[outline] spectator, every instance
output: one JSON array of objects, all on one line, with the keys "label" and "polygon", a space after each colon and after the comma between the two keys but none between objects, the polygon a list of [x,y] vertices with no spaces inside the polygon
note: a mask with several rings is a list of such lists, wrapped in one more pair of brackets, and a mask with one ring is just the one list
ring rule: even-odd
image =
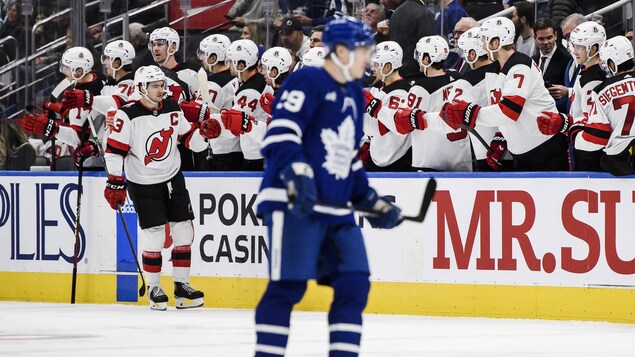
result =
[{"label": "spectator", "polygon": [[[262,1],[258,0],[237,0],[227,13],[227,16],[232,19],[234,26],[229,30],[233,30],[237,31],[249,24],[256,24],[259,29],[259,33],[263,34],[266,33],[266,26],[269,26],[271,19],[267,18],[264,7],[262,5]],[[273,13],[277,13],[277,1],[273,1],[274,6]]]},{"label": "spectator", "polygon": [[10,35],[18,41],[17,52],[15,43],[11,41],[3,45],[4,51],[9,57],[12,60],[16,59],[16,56],[23,57],[25,56],[25,47],[24,28],[21,17],[22,15],[20,2],[16,1],[12,1],[7,4],[7,8],[8,10],[4,22],[0,28],[0,40]]},{"label": "spectator", "polygon": [[[444,4],[444,10],[441,15],[435,17],[435,25],[436,33],[442,36],[446,36],[451,33],[460,19],[468,16],[466,12],[462,6],[457,1],[453,0],[442,0]],[[451,43],[449,44],[452,46],[455,44]]]},{"label": "spectator", "polygon": [[388,40],[388,37],[380,33],[377,28],[377,24],[385,19],[385,13],[381,5],[373,3],[369,3],[363,10],[362,19],[361,17],[362,22],[369,26],[372,30],[374,39],[376,44]]},{"label": "spectator", "polygon": [[259,28],[256,24],[252,23],[243,27],[242,32],[240,38],[243,39],[247,39],[251,40],[258,45],[262,45],[261,37],[260,35]]},{"label": "spectator", "polygon": [[458,40],[461,35],[470,29],[478,26],[477,21],[473,18],[469,17],[465,17],[460,19],[454,27],[453,36],[455,47],[455,51],[450,53],[448,57],[448,69],[453,69],[462,74],[470,70],[470,66],[465,60],[463,55],[461,55],[460,50],[456,45]]},{"label": "spectator", "polygon": [[405,79],[420,76],[419,65],[413,55],[417,41],[422,37],[434,35],[434,18],[422,2],[418,0],[405,0],[394,12],[390,19],[389,30],[390,40],[397,42],[401,47],[404,53],[403,64],[400,73]]},{"label": "spectator", "polygon": [[309,36],[310,43],[309,47],[312,48],[319,47],[323,47],[322,39],[322,35],[324,28],[324,26],[319,25],[321,26],[316,26],[312,31],[310,37]]},{"label": "spectator", "polygon": [[291,50],[300,61],[304,54],[309,48],[309,39],[302,31],[302,25],[299,20],[293,17],[287,17],[282,20],[282,24],[280,27],[280,34],[283,47]]},{"label": "spectator", "polygon": [[526,1],[519,1],[514,4],[515,8],[512,17],[512,22],[515,24],[516,34],[520,35],[516,41],[516,50],[527,55],[527,56],[532,57],[535,55],[536,51],[533,28],[535,20],[535,10],[533,4]]},{"label": "spectator", "polygon": [[554,84],[564,85],[564,75],[568,62],[571,58],[570,54],[559,46],[557,46],[557,33],[551,20],[547,18],[542,18],[537,21],[534,26],[534,31],[535,41],[538,47],[539,51],[532,59],[538,64],[547,88]]},{"label": "spectator", "polygon": [[[572,58],[568,63],[565,72],[564,85],[554,84],[548,88],[551,95],[556,101],[556,105],[561,112],[569,113],[569,107],[570,105],[569,98],[580,68]],[[563,36],[564,45],[571,53],[573,50],[572,45],[570,45],[569,40],[570,33],[580,24],[587,21],[585,17],[581,14],[571,14],[561,22],[561,29]]]},{"label": "spectator", "polygon": [[581,2],[580,0],[549,0],[547,7],[548,12],[548,16],[553,22],[554,28],[558,28],[563,20],[568,16],[575,13],[582,13]]},{"label": "spectator", "polygon": [[633,30],[631,29],[627,29],[625,32],[625,36],[628,40],[632,42],[633,40]]},{"label": "spectator", "polygon": [[129,41],[133,46],[135,50],[136,55],[132,65],[133,71],[143,66],[154,65],[155,62],[149,49],[148,48],[148,35],[144,29],[144,26],[140,23],[129,23]]},{"label": "spectator", "polygon": [[0,118],[0,170],[28,170],[35,160],[35,150],[30,144],[27,136],[23,131],[16,120],[8,120],[4,118]]}]

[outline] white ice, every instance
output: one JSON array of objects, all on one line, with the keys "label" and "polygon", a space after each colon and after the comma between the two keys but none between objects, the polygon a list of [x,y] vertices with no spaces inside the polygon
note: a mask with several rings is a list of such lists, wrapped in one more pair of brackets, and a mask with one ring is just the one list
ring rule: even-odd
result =
[{"label": "white ice", "polygon": [[[152,311],[146,306],[30,303],[18,302],[0,302],[0,356],[168,356],[172,357],[207,356],[251,356],[256,337],[253,331],[253,310],[203,309]],[[508,319],[429,317],[367,314],[364,318],[364,331],[361,356],[440,356],[444,357],[551,356],[635,356],[635,325],[589,322],[574,322]],[[327,356],[328,335],[325,313],[305,312],[293,312],[291,331],[287,356]]]}]

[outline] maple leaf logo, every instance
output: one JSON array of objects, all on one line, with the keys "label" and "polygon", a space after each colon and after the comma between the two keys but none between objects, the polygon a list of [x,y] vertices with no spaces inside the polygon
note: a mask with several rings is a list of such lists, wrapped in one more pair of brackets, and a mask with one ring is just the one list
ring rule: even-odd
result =
[{"label": "maple leaf logo", "polygon": [[326,153],[325,160],[322,166],[326,169],[328,173],[334,175],[336,179],[346,179],[350,172],[352,160],[355,156],[355,127],[351,116],[347,116],[345,120],[339,126],[336,132],[329,128],[323,129],[320,135],[325,148]]}]

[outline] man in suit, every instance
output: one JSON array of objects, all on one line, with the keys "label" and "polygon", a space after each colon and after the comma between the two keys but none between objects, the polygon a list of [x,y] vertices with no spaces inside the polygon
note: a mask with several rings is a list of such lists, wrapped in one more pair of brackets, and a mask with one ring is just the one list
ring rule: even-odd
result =
[{"label": "man in suit", "polygon": [[[563,85],[567,66],[571,58],[570,54],[564,49],[557,45],[557,32],[551,20],[547,18],[540,18],[534,25],[534,32],[535,42],[538,47],[539,51],[532,59],[537,63],[541,71],[547,88],[553,85]],[[566,108],[557,108],[563,112],[567,111]]]},{"label": "man in suit", "polygon": [[454,40],[453,44],[455,49],[451,51],[448,57],[447,62],[446,69],[453,69],[462,74],[463,74],[471,69],[468,63],[465,61],[461,52],[457,45],[457,42],[460,36],[465,32],[474,27],[478,27],[479,26],[477,22],[474,18],[468,17],[462,17],[456,24],[454,28],[453,35]]}]

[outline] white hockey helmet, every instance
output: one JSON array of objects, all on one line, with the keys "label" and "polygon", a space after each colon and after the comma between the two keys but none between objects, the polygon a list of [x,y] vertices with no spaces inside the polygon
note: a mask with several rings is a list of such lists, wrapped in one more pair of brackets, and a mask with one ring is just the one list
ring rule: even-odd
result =
[{"label": "white hockey helmet", "polygon": [[[270,79],[275,81],[281,74],[289,72],[293,59],[290,52],[286,48],[282,47],[272,47],[263,53],[261,60],[261,64],[265,67],[266,76]],[[272,69],[276,68],[278,72],[276,76],[272,78],[269,74]]]},{"label": "white hockey helmet", "polygon": [[[135,73],[134,80],[135,87],[141,89],[147,90],[147,84],[151,82],[159,81],[163,81],[164,87],[167,86],[167,79],[164,73],[158,66],[154,65],[147,66],[143,66],[137,69]],[[143,90],[139,92],[143,95]]]},{"label": "white hockey helmet", "polygon": [[258,61],[258,47],[253,41],[245,39],[233,41],[226,51],[226,59],[231,62],[236,69],[240,61],[245,61],[245,67],[242,71],[238,71],[239,73],[250,67],[256,65]]},{"label": "white hockey helmet", "polygon": [[[78,80],[85,75],[91,71],[94,64],[94,60],[91,52],[87,49],[83,47],[71,47],[64,52],[60,61],[60,66],[59,68],[61,73],[68,75],[65,69],[68,68],[71,76],[74,80]],[[75,77],[75,71],[79,68],[83,69],[83,73],[81,77]]]},{"label": "white hockey helmet", "polygon": [[133,46],[130,42],[122,40],[117,40],[107,44],[104,49],[103,55],[101,57],[101,64],[105,63],[105,58],[110,58],[111,64],[115,59],[119,58],[121,62],[121,66],[115,70],[117,70],[126,65],[131,65],[136,55],[136,52]]},{"label": "white hockey helmet", "polygon": [[[219,62],[225,61],[227,48],[229,47],[231,43],[230,39],[226,36],[221,34],[214,34],[205,38],[201,41],[197,50],[197,55],[199,59],[203,62],[211,73],[211,66],[213,66]],[[210,64],[206,61],[212,54],[216,55],[216,62]]]},{"label": "white hockey helmet", "polygon": [[[480,36],[480,27],[475,27],[468,30],[461,35],[457,41],[457,45],[463,52],[464,59],[471,65],[477,61],[479,57],[487,55],[487,51],[483,48],[483,43]],[[468,56],[471,51],[475,51],[476,57],[472,62],[468,61]]]},{"label": "white hockey helmet", "polygon": [[574,45],[579,45],[585,47],[588,60],[592,57],[590,53],[593,45],[597,45],[599,49],[606,39],[606,32],[603,26],[594,21],[587,21],[577,26],[571,33],[569,38],[569,42]]},{"label": "white hockey helmet", "polygon": [[480,26],[480,36],[486,47],[489,48],[489,44],[493,39],[498,38],[500,42],[499,48],[490,52],[497,52],[502,46],[513,45],[515,40],[515,25],[511,20],[505,17],[494,17],[496,18],[489,19],[483,22]]},{"label": "white hockey helmet", "polygon": [[321,67],[324,65],[325,53],[325,49],[322,47],[315,47],[308,50],[304,55],[302,59],[302,66]]},{"label": "white hockey helmet", "polygon": [[[603,45],[600,48],[599,54],[601,63],[601,66],[607,70],[610,75],[615,75],[617,72],[617,67],[622,64],[628,61],[633,61],[634,57],[634,52],[632,43],[624,36],[616,36],[605,41]],[[610,60],[614,63],[614,70],[610,68],[608,61]]]},{"label": "white hockey helmet", "polygon": [[[172,55],[178,51],[180,44],[180,38],[177,32],[173,29],[169,27],[161,27],[163,28],[158,28],[153,31],[150,35],[148,46],[149,50],[152,51],[152,43],[157,40],[165,40],[168,46],[168,55]],[[169,52],[169,48],[172,43],[176,44],[176,48],[175,48],[174,52]]]},{"label": "white hockey helmet", "polygon": [[440,62],[448,58],[449,52],[449,46],[447,42],[443,37],[435,35],[436,36],[430,36],[422,37],[417,43],[415,48],[414,57],[420,64],[423,59],[426,53],[430,58],[431,63],[435,63]]},{"label": "white hockey helmet", "polygon": [[[371,59],[372,63],[376,64],[379,68],[382,77],[382,81],[384,81],[385,77],[389,75],[397,69],[402,66],[403,52],[402,48],[397,42],[391,41],[384,41],[377,45],[375,52]],[[384,66],[389,63],[391,64],[391,70],[387,73],[383,73]]]}]

